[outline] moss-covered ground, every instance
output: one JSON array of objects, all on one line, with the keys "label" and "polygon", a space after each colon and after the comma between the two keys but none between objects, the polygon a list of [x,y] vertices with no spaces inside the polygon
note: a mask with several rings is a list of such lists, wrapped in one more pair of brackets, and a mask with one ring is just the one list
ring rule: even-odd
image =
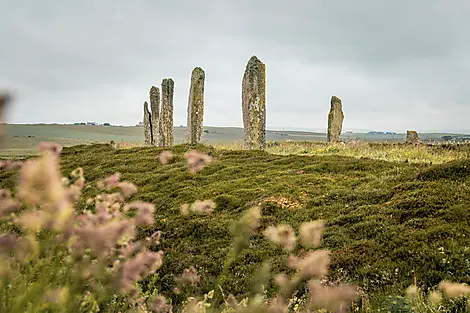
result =
[{"label": "moss-covered ground", "polygon": [[[261,226],[251,245],[234,264],[223,287],[224,291],[242,295],[250,291],[251,278],[264,259],[272,259],[274,271],[282,270],[285,254],[269,245],[262,237],[261,232],[266,226],[284,223],[291,224],[295,229],[302,222],[321,218],[327,222],[322,247],[332,250],[331,281],[354,282],[371,298],[401,292],[416,279],[420,286],[431,288],[444,279],[470,284],[470,159],[461,159],[441,164],[395,162],[333,155],[298,155],[284,156],[255,151],[216,150],[212,147],[198,146],[198,150],[210,153],[214,158],[214,162],[194,176],[188,172],[184,153],[192,147],[177,144],[172,150],[176,157],[172,163],[165,165],[158,164],[156,156],[162,148],[142,148],[116,149],[107,144],[64,148],[62,155],[62,168],[64,176],[77,167],[83,167],[87,181],[95,181],[117,172],[122,172],[122,179],[135,183],[140,188],[134,199],[155,203],[157,210],[155,227],[142,230],[142,235],[158,230],[162,231],[161,247],[165,252],[164,266],[158,273],[158,283],[167,295],[175,285],[174,277],[193,264],[202,277],[200,288],[204,291],[214,290],[215,278],[220,272],[231,244],[230,227],[250,205],[260,205],[262,213]],[[218,205],[211,216],[180,216],[181,204],[212,198]],[[0,187],[14,188],[16,176],[13,172],[0,171]],[[92,195],[97,191],[90,187],[85,194]]]}]

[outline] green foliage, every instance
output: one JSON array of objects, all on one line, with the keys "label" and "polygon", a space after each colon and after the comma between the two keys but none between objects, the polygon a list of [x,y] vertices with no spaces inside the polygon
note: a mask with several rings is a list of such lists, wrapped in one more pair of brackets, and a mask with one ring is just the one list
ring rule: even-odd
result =
[{"label": "green foliage", "polygon": [[[176,296],[172,291],[175,286],[175,275],[193,264],[202,278],[197,291],[204,293],[212,291],[225,267],[223,288],[242,298],[249,295],[254,277],[264,260],[270,259],[273,273],[281,271],[286,254],[272,248],[262,238],[261,230],[267,226],[285,223],[297,228],[302,222],[317,219],[325,220],[327,224],[322,247],[332,251],[329,281],[356,282],[366,294],[373,296],[407,288],[416,279],[422,288],[433,288],[443,279],[470,283],[470,252],[468,248],[470,210],[470,177],[465,170],[465,162],[430,166],[426,164],[396,163],[331,155],[325,156],[279,156],[257,151],[240,151],[216,150],[206,146],[196,146],[198,150],[210,153],[216,161],[196,175],[189,174],[183,154],[191,147],[184,145],[173,146],[174,161],[166,165],[159,164],[155,158],[162,149],[150,147],[118,150],[108,145],[66,147],[62,152],[62,171],[64,175],[79,166],[84,169],[86,181],[94,182],[116,172],[123,172],[122,179],[136,184],[140,192],[129,200],[149,201],[156,206],[155,223],[151,228],[143,228],[141,237],[158,230],[162,231],[161,249],[165,251],[165,261],[158,273],[160,292],[175,302],[180,301],[185,293]],[[261,229],[257,230],[249,244],[241,240],[246,249],[237,253],[239,257],[225,264],[231,250],[230,226],[241,217],[243,212],[256,204],[261,208]],[[211,216],[180,216],[181,204],[212,198],[217,206]],[[16,179],[15,172],[1,171],[0,176],[0,187],[12,188]],[[269,296],[277,289],[271,280],[264,287]],[[84,189],[84,200],[96,192],[94,188]],[[151,285],[143,283],[144,293]],[[85,203],[79,203],[79,209],[84,209]],[[294,252],[303,252],[299,246]]]}]

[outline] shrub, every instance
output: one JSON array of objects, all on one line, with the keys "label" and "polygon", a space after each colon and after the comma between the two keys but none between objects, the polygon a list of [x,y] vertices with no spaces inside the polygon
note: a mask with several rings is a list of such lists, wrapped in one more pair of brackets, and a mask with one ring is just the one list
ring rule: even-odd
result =
[{"label": "shrub", "polygon": [[[294,302],[296,289],[307,286],[309,295],[304,304],[306,309],[326,308],[336,312],[344,312],[356,297],[356,288],[350,285],[324,286],[320,281],[327,272],[330,259],[328,250],[316,250],[320,242],[324,226],[323,221],[314,221],[302,224],[298,239],[293,228],[287,225],[270,226],[263,231],[266,239],[289,253],[297,244],[304,247],[302,255],[289,255],[285,263],[294,273],[290,277],[284,274],[277,274],[274,278],[279,290],[278,294],[268,299],[265,294],[264,285],[271,276],[269,263],[265,262],[254,279],[252,292],[249,298],[238,301],[230,294],[226,296],[223,289],[225,276],[233,263],[249,245],[249,239],[260,225],[261,209],[256,206],[249,208],[232,228],[233,242],[218,281],[218,288],[202,296],[195,294],[187,296],[182,303],[169,303],[159,292],[157,272],[164,260],[164,252],[159,249],[160,231],[140,239],[142,230],[154,223],[155,205],[138,200],[128,201],[137,191],[136,185],[120,180],[122,174],[116,173],[98,182],[97,187],[104,192],[84,200],[82,192],[87,187],[82,168],[77,168],[67,177],[61,177],[59,165],[61,147],[54,144],[44,144],[40,146],[41,157],[25,161],[21,166],[14,196],[9,190],[1,190],[0,213],[3,232],[0,238],[0,312],[169,312],[179,306],[183,312],[203,312],[214,303],[216,311],[258,312],[286,312]],[[180,286],[173,291],[179,293],[198,284],[200,277],[193,266],[184,270],[177,280]],[[211,157],[192,150],[186,156],[190,173],[194,175],[211,161]],[[184,214],[211,214],[216,203],[206,199],[183,207]],[[80,201],[86,201],[86,207],[81,211],[76,211],[76,204]],[[143,280],[153,288],[142,289]],[[160,155],[163,164],[169,160]]]}]

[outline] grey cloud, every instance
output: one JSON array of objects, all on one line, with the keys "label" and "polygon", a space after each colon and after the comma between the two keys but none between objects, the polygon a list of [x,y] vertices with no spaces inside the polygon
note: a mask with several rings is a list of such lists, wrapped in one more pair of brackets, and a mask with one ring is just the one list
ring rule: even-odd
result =
[{"label": "grey cloud", "polygon": [[2,4],[0,15],[0,34],[2,45],[0,84],[17,90],[18,96],[9,118],[14,122],[72,122],[78,120],[96,120],[124,124],[136,124],[142,117],[142,102],[147,99],[150,86],[160,84],[162,77],[172,77],[175,81],[175,125],[185,124],[190,73],[193,67],[202,66],[206,71],[206,100],[205,121],[208,125],[241,126],[241,81],[246,62],[254,53],[267,65],[267,83],[268,127],[291,127],[325,129],[330,96],[336,95],[343,99],[345,114],[345,128],[360,129],[386,129],[400,131],[410,128],[425,130],[470,130],[464,116],[470,112],[466,85],[470,78],[470,41],[465,31],[469,28],[470,3],[465,0],[447,2],[434,0],[398,1],[388,2],[369,0],[354,1],[206,0],[155,1],[145,0],[128,1],[120,0],[46,1],[19,0]]}]

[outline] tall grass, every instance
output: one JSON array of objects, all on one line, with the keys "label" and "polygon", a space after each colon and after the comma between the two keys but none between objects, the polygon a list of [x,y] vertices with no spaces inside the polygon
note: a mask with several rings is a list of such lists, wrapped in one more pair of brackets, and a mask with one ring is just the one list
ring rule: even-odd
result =
[{"label": "tall grass", "polygon": [[[323,142],[308,142],[283,141],[279,142],[268,142],[266,150],[270,153],[278,155],[338,155],[359,158],[367,158],[395,162],[426,163],[440,164],[451,161],[470,157],[470,144],[426,144],[412,145],[403,143],[376,143],[361,141],[342,142],[334,144],[330,144]],[[243,150],[243,143],[233,143],[231,144],[215,144],[214,147],[218,149],[235,150]]]},{"label": "tall grass", "polygon": [[[262,232],[266,240],[286,254],[285,264],[291,275],[272,273],[269,261],[265,260],[253,278],[253,286],[249,298],[237,299],[224,288],[225,277],[233,263],[250,244],[250,238],[260,226],[261,208],[253,205],[232,227],[233,242],[213,290],[205,294],[198,294],[196,286],[201,279],[193,266],[176,275],[174,293],[186,295],[181,303],[170,303],[160,292],[164,287],[159,285],[158,270],[165,260],[163,251],[159,249],[160,232],[152,230],[151,234],[145,235],[154,223],[155,205],[137,200],[126,201],[137,193],[137,186],[121,180],[118,172],[92,185],[86,184],[83,169],[78,168],[65,177],[61,177],[59,164],[61,147],[54,144],[41,144],[40,156],[8,169],[19,170],[19,179],[15,190],[1,190],[0,213],[3,233],[0,237],[0,312],[177,312],[297,312],[347,312],[358,297],[358,288],[352,285],[325,285],[330,259],[330,251],[318,248],[326,225],[320,220],[303,222],[297,231],[287,224],[266,227]],[[393,312],[446,312],[448,305],[456,298],[465,305],[464,297],[470,294],[470,286],[444,281],[428,295],[412,285],[407,291],[407,298],[397,298],[385,309]],[[214,160],[211,156],[191,150],[186,156],[189,174],[195,175]],[[189,217],[195,214],[211,214],[216,204],[207,198],[181,206],[181,213]],[[263,287],[269,279],[274,279],[279,292],[268,298]],[[167,150],[155,156],[163,166],[171,163],[174,156]],[[86,188],[96,189],[97,196],[84,199],[81,192]],[[305,287],[308,291],[305,298],[297,299],[295,291]],[[79,212],[76,207],[79,202],[86,203],[85,209]],[[297,245],[303,247],[298,255],[292,253]],[[148,288],[143,288],[144,281]]]}]

